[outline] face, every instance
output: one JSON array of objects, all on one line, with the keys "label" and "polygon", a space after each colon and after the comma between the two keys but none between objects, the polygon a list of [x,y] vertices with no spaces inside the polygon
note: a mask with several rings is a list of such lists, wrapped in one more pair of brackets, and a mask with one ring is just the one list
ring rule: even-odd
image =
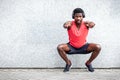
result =
[{"label": "face", "polygon": [[77,13],[74,15],[74,19],[76,23],[76,24],[80,24],[82,22],[83,18],[83,17],[82,13]]}]

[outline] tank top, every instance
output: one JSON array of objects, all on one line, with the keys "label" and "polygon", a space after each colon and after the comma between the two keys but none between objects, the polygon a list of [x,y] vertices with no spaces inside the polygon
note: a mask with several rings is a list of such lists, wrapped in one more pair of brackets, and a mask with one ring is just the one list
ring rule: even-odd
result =
[{"label": "tank top", "polygon": [[71,25],[70,29],[68,29],[69,42],[73,47],[78,48],[82,47],[86,42],[86,38],[88,34],[89,29],[88,29],[83,21],[82,22],[80,27],[78,31],[78,29],[75,23],[75,21],[72,21],[72,27]]}]

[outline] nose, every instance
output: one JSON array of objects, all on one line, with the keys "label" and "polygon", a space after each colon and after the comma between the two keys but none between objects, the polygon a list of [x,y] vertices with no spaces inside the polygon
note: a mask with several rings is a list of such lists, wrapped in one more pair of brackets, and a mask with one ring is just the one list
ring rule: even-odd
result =
[{"label": "nose", "polygon": [[82,18],[78,17],[76,18],[79,20]]}]

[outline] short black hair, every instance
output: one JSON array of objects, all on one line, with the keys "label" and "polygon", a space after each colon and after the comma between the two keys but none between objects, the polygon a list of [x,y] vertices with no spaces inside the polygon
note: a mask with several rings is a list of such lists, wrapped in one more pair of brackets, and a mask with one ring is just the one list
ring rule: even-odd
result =
[{"label": "short black hair", "polygon": [[75,8],[72,13],[72,17],[74,20],[74,15],[77,13],[82,13],[83,17],[84,18],[85,18],[85,14],[83,10],[84,9],[79,8]]}]

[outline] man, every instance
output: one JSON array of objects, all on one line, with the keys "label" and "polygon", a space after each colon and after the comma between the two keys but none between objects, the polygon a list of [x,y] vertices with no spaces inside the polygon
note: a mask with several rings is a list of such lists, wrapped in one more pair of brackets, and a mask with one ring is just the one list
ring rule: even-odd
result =
[{"label": "man", "polygon": [[77,8],[73,10],[72,17],[74,19],[73,21],[69,21],[65,23],[64,24],[63,26],[66,30],[67,28],[69,39],[69,43],[67,43],[59,44],[57,47],[58,52],[61,57],[66,63],[66,65],[63,71],[64,72],[70,71],[69,70],[72,64],[70,60],[68,59],[67,54],[85,54],[92,53],[90,57],[86,62],[85,64],[88,69],[90,72],[94,72],[94,67],[93,69],[91,62],[92,64],[92,62],[98,55],[101,49],[101,46],[98,44],[92,43],[88,43],[86,42],[86,38],[88,34],[89,28],[93,28],[95,25],[95,23],[90,21],[83,21],[83,18],[85,18],[85,14],[83,10],[81,8]]}]

